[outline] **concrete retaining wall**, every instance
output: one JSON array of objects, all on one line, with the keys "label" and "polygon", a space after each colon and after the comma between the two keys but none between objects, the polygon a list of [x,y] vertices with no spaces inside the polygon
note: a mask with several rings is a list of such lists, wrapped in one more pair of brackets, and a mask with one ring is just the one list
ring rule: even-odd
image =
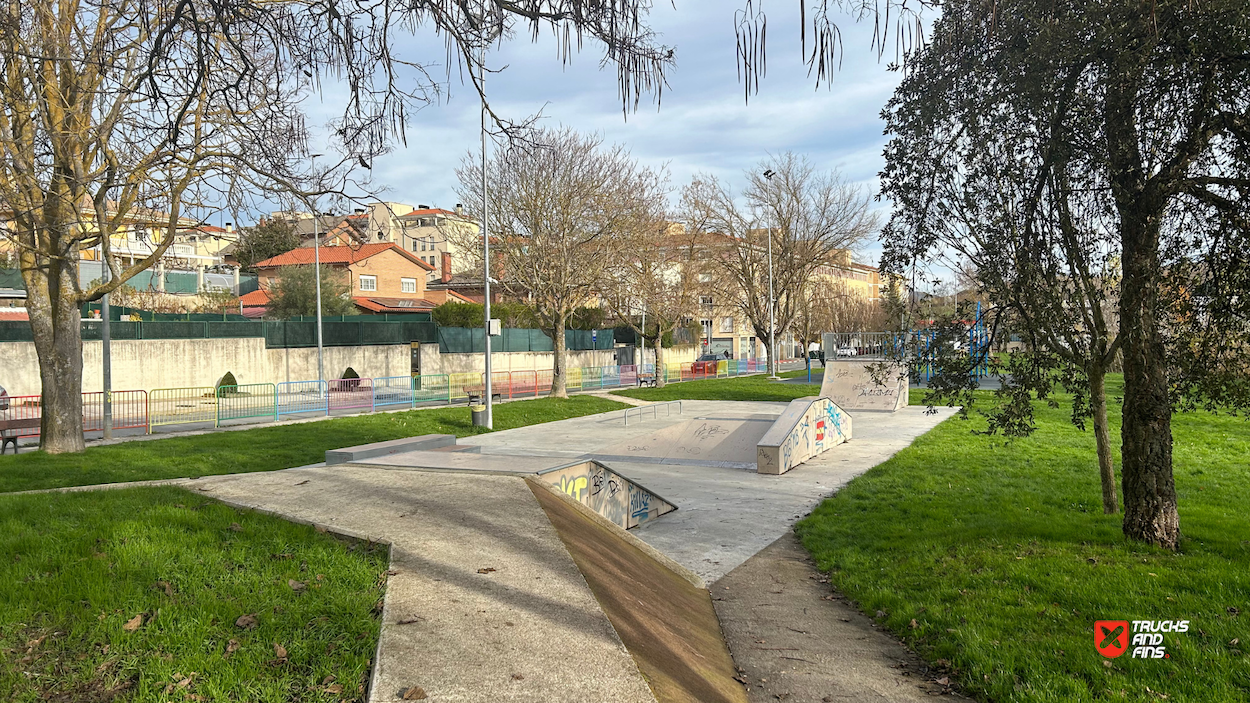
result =
[{"label": "concrete retaining wall", "polygon": [[[214,386],[226,372],[232,372],[239,384],[304,381],[318,378],[316,348],[267,349],[263,337],[226,339],[114,340],[112,344],[112,385],[115,390],[150,390],[160,388]],[[350,366],[363,378],[409,376],[411,371],[411,345],[368,345],[324,348],[325,378],[337,378]],[[32,342],[0,342],[0,385],[11,395],[38,395],[41,391],[37,354]],[[483,354],[439,354],[438,344],[421,344],[421,372],[426,375],[481,371],[485,367]],[[552,369],[553,353],[512,352],[492,354],[493,371],[524,371]],[[102,390],[101,341],[87,341],[83,343],[83,392]],[[615,350],[568,351],[568,367],[596,367],[616,365]],[[666,350],[666,361],[692,361],[695,355],[693,347]],[[647,351],[648,362],[653,361],[653,351]]]},{"label": "concrete retaining wall", "polygon": [[794,400],[757,444],[757,472],[763,474],[782,474],[837,445],[849,440],[852,435],[852,418],[827,397],[807,397]]},{"label": "concrete retaining wall", "polygon": [[[232,372],[239,384],[311,380],[317,378],[317,348],[266,349],[263,338],[233,339],[117,340],[112,342],[112,381],[114,390],[144,390],[215,385],[226,372]],[[326,378],[338,378],[349,365],[362,377],[408,376],[410,367],[410,348],[404,344],[349,347],[324,347],[324,362]],[[38,362],[33,342],[2,342],[0,346],[0,384],[12,395],[38,395],[41,391]],[[101,341],[86,341],[84,345],[83,391],[99,391],[102,387]]]}]

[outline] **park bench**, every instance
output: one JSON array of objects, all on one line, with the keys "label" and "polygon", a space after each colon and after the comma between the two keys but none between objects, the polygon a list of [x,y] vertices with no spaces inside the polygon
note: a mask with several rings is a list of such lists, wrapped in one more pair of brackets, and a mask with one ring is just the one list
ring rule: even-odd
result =
[{"label": "park bench", "polygon": [[[467,386],[463,389],[468,397],[469,404],[475,404],[475,400],[480,400],[484,398],[484,384],[472,386]],[[497,401],[501,400],[502,394],[498,391],[492,388],[492,400]]]},{"label": "park bench", "polygon": [[637,381],[639,387],[647,386],[654,387],[656,386],[656,374],[641,372],[637,374]]},{"label": "park bench", "polygon": [[38,428],[41,426],[41,417],[31,417],[29,418],[6,419],[0,418],[0,454],[2,454],[9,443],[13,444],[15,456],[18,452],[18,448],[17,437],[4,436],[8,431]]}]

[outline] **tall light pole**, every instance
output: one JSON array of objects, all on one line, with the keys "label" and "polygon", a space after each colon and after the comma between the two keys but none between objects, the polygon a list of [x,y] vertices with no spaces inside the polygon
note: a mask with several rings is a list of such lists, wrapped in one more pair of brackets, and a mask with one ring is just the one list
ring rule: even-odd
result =
[{"label": "tall light pole", "polygon": [[[105,293],[101,300],[101,315],[102,321],[101,330],[102,352],[102,387],[103,393],[102,420],[103,438],[107,440],[112,439],[113,431],[113,418],[111,398],[111,339],[110,318],[111,314],[109,294]],[[103,240],[101,244],[102,280],[106,285],[111,277]]]},{"label": "tall light pole", "polygon": [[493,430],[492,374],[491,351],[491,301],[490,252],[488,231],[487,162],[487,106],[484,90],[486,72],[485,63],[486,47],[484,42],[481,52],[480,76],[481,104],[481,164],[482,186],[482,219],[480,229],[483,241],[484,261],[483,265],[484,285],[484,341],[485,363],[484,383],[485,415],[485,427]]},{"label": "tall light pole", "polygon": [[[778,371],[778,361],[776,353],[775,303],[773,265],[772,240],[772,221],[771,216],[768,221],[768,266],[769,288],[769,359],[772,370],[772,374],[768,377],[772,380],[779,380]],[[763,173],[767,183],[767,189],[770,193],[772,189],[772,182],[775,172],[770,169]]]},{"label": "tall light pole", "polygon": [[[315,194],[312,202],[313,216],[316,301],[316,328],[317,344],[318,378],[319,382],[324,382],[325,376],[324,372],[323,343],[322,308],[322,293],[319,248],[319,220],[320,214],[318,206],[318,198]],[[310,159],[315,173],[315,160],[322,154],[311,154]],[[318,176],[318,186],[321,180]]]}]

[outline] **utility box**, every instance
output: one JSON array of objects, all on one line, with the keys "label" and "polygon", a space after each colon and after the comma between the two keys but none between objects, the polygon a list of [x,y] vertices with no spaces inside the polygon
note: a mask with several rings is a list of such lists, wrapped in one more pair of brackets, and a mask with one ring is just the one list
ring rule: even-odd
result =
[{"label": "utility box", "polygon": [[501,320],[497,318],[493,318],[489,320],[489,336],[501,336]]}]

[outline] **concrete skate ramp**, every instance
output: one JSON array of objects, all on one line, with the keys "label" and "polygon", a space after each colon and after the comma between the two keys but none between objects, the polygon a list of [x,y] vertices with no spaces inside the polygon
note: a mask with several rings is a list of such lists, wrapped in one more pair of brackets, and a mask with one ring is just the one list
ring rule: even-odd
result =
[{"label": "concrete skate ramp", "polygon": [[[829,398],[842,409],[848,411],[869,410],[894,412],[908,405],[908,373],[905,366],[878,360],[829,360],[825,369],[820,395]],[[887,365],[884,373],[879,374],[880,378],[874,378],[873,370],[881,364]]]},{"label": "concrete skate ramp", "polygon": [[588,586],[647,681],[658,703],[746,703],[748,699],[741,684],[734,680],[735,669],[709,595],[696,576],[540,480],[531,478],[528,484],[587,582]]},{"label": "concrete skate ramp", "polygon": [[778,416],[772,415],[751,415],[743,418],[700,418],[658,429],[654,432],[611,445],[589,455],[595,459],[623,461],[638,463],[687,464],[733,468],[756,469],[756,445],[769,430]]},{"label": "concrete skate ramp", "polygon": [[827,397],[805,397],[792,401],[785,412],[781,415],[757,446],[757,472],[763,474],[781,474],[852,438],[852,418]]},{"label": "concrete skate ramp", "polygon": [[676,510],[675,506],[644,487],[595,461],[587,461],[539,472],[541,480],[623,529],[629,529]]}]

